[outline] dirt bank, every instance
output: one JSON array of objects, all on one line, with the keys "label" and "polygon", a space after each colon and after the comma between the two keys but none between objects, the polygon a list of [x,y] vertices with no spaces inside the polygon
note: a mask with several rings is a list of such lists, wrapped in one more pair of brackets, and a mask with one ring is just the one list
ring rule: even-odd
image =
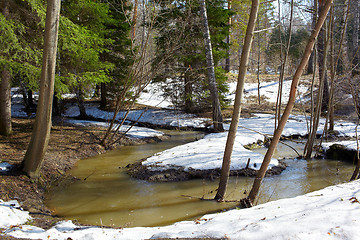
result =
[{"label": "dirt bank", "polygon": [[[15,166],[11,171],[5,174],[0,174],[0,199],[5,201],[12,200],[18,200],[23,209],[29,211],[31,215],[34,219],[31,224],[47,229],[53,226],[59,219],[52,215],[52,211],[45,206],[43,202],[46,191],[53,183],[64,176],[65,172],[71,169],[78,160],[100,154],[105,152],[104,148],[98,144],[105,131],[103,128],[92,127],[82,127],[66,124],[60,119],[54,120],[48,149],[46,153],[45,158],[41,172],[41,178],[37,181],[33,181],[23,174],[19,166],[25,154],[31,136],[33,120],[27,119],[12,119],[14,134],[8,137],[0,136],[0,161],[6,161]],[[133,140],[124,138],[120,144],[125,145],[145,143],[140,140]]]},{"label": "dirt bank", "polygon": [[[140,161],[137,163],[128,165],[127,170],[128,174],[136,178],[156,182],[163,182],[180,181],[194,179],[207,179],[214,180],[220,177],[220,169],[201,170],[191,169],[191,168],[185,171],[184,168],[179,167],[162,171],[153,171],[142,165]],[[230,176],[236,176],[255,177],[258,171],[251,168],[245,168],[238,170],[230,170]],[[267,171],[266,176],[279,175],[287,166],[281,161],[279,165],[272,168]]]}]

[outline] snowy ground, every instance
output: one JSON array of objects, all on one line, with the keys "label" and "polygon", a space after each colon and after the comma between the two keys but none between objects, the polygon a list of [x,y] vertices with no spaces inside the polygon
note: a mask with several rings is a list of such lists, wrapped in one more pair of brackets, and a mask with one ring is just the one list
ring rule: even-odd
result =
[{"label": "snowy ground", "polygon": [[[207,135],[204,139],[184,145],[175,147],[159,153],[149,158],[142,164],[148,166],[150,170],[159,170],[167,168],[173,168],[182,167],[186,170],[190,168],[203,170],[221,168],[223,153],[227,137],[227,132],[219,133]],[[236,170],[244,168],[250,158],[250,168],[259,169],[263,159],[263,155],[243,148],[246,145],[251,144],[264,140],[265,136],[271,136],[274,130],[274,116],[267,114],[255,114],[255,117],[249,118],[241,118],[232,156],[231,170]],[[299,135],[303,136],[307,134],[307,128],[306,119],[301,116],[291,116],[283,132],[283,136]],[[337,130],[341,136],[348,136],[353,137],[355,134],[355,129],[356,125],[352,123],[338,122],[335,126],[335,130]],[[279,164],[276,159],[272,159],[269,168]],[[322,120],[321,127],[324,123],[324,120]],[[230,127],[226,124],[225,128]],[[321,133],[322,129],[317,132]]]},{"label": "snowy ground", "polygon": [[[133,121],[137,121],[141,123],[149,123],[155,125],[161,126],[182,127],[200,128],[204,128],[209,124],[210,120],[205,118],[198,118],[192,114],[188,114],[169,109],[150,109],[146,110],[134,110],[129,113],[127,120]],[[113,117],[113,113],[101,110],[96,106],[90,105],[86,105],[86,110],[88,115],[106,120],[111,120]],[[79,111],[77,106],[70,106],[66,111],[65,116],[71,117],[75,117],[79,115]],[[120,120],[124,118],[125,112],[120,112],[115,119]]]},{"label": "snowy ground", "polygon": [[[265,98],[265,100],[272,103],[276,103],[277,100],[278,84],[277,82],[261,82],[260,85],[260,96]],[[250,99],[252,97],[257,97],[258,95],[258,83],[246,83],[244,89],[244,100]],[[282,102],[286,103],[288,100],[289,95],[289,91],[291,84],[291,80],[285,80],[283,84],[283,93]],[[237,82],[231,82],[233,83],[229,83],[230,92],[231,94],[227,97],[233,101],[234,101],[235,97],[235,93]],[[297,93],[300,98],[298,96],[298,100],[300,100],[304,94],[308,91],[308,87],[305,86],[300,84],[297,89]]]},{"label": "snowy ground", "polygon": [[[126,125],[122,125],[119,130],[125,133],[127,131],[126,136],[133,138],[141,138],[160,137],[164,135],[164,133],[163,132],[148,128]],[[95,126],[107,128],[109,127],[109,123],[107,122],[88,121],[84,120],[74,120],[70,119],[72,120],[66,120],[66,122],[74,125],[83,126]],[[116,129],[118,126],[116,123],[112,129]]]},{"label": "snowy ground", "polygon": [[345,147],[345,149],[349,150],[356,151],[359,149],[360,144],[360,140],[356,141],[357,140],[348,140],[346,141],[339,141],[324,143],[322,143],[322,147],[325,151],[329,149],[332,145],[336,144],[341,145]]},{"label": "snowy ground", "polygon": [[[360,202],[360,181],[334,186],[298,197],[270,202],[249,209],[235,210],[222,213],[207,215],[196,221],[188,221],[180,222],[165,227],[143,228],[108,229],[96,227],[79,227],[68,221],[62,222],[47,231],[30,225],[24,225],[30,218],[27,212],[20,210],[16,202],[0,202],[0,227],[6,228],[6,233],[16,237],[23,237],[37,239],[133,239],[180,237],[192,238],[199,237],[205,237],[239,239],[360,239]],[[204,169],[219,167],[221,163],[222,153],[226,139],[226,133],[209,134],[203,139],[199,141],[167,150],[148,159],[144,164],[165,168],[175,165],[179,166]],[[263,156],[245,149],[244,145],[256,142],[273,133],[274,120],[272,115],[258,114],[252,118],[240,120],[233,158],[232,168],[243,168],[249,158],[252,164],[261,162]],[[195,118],[191,115],[181,114],[174,114],[174,110],[147,110],[140,121],[162,125],[204,127],[208,124],[208,119]],[[284,136],[297,135],[305,135],[307,131],[307,122],[304,116],[291,116],[283,133]],[[343,136],[355,137],[355,124],[343,122],[338,122],[334,128]],[[95,107],[87,109],[89,114],[95,117],[108,120],[112,117],[111,113],[99,110]],[[146,129],[134,128],[133,134],[137,135],[162,134],[155,131],[151,133]],[[264,94],[273,100],[271,93],[275,84],[269,84],[263,87]],[[67,116],[77,116],[77,107],[67,109]],[[129,119],[136,120],[141,113],[141,110],[131,112]],[[0,171],[7,171],[10,166],[5,163],[0,163]],[[107,123],[81,122],[77,121],[73,124],[105,124]],[[16,106],[13,110],[14,117],[22,112]],[[273,159],[272,164],[277,165],[277,160]],[[121,119],[123,112],[117,118]],[[322,125],[318,128],[322,130]]]}]

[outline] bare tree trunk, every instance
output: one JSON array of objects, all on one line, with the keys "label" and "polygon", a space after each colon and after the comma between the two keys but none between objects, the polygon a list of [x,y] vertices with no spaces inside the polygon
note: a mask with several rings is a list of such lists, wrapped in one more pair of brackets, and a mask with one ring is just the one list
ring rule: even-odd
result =
[{"label": "bare tree trunk", "polygon": [[[312,128],[310,128],[309,136],[304,149],[304,156],[306,160],[311,158],[315,142],[318,128],[322,111],[329,110],[330,97],[328,81],[327,76],[327,65],[328,51],[330,39],[331,26],[330,26],[325,23],[325,26],[321,30],[319,34],[318,44],[319,58],[319,82],[318,93],[317,93],[315,110],[311,109],[312,113],[312,117],[310,121],[312,121]],[[325,124],[325,134],[327,130],[327,124]],[[323,6],[319,5],[320,13]],[[329,22],[331,24],[331,17]]]},{"label": "bare tree trunk", "polygon": [[[327,74],[326,67],[324,64],[326,62],[324,59],[327,54],[325,51],[326,39],[326,31],[323,27],[319,33],[318,40],[317,44],[318,54],[319,76],[324,76],[323,81],[323,91],[322,96],[323,94],[322,103],[322,111],[326,111],[328,110],[329,96],[329,87]],[[319,4],[319,15],[322,10],[323,6],[323,5]]]},{"label": "bare tree trunk", "polygon": [[54,87],[56,60],[56,56],[58,37],[59,16],[61,0],[48,0],[47,5],[44,42],[43,61],[40,83],[40,94],[34,127],[30,142],[22,164],[23,164],[23,169],[28,176],[32,178],[38,178],[40,175],[40,170],[44,157],[50,136],[52,111],[52,107]]},{"label": "bare tree trunk", "polygon": [[[10,135],[12,134],[11,113],[11,75],[9,70],[6,65],[1,69],[0,88],[0,135]],[[9,11],[8,7],[9,4],[6,0],[2,12],[6,19],[9,15]]]},{"label": "bare tree trunk", "polygon": [[100,86],[100,107],[101,109],[105,109],[107,105],[107,98],[106,83],[101,83]]},{"label": "bare tree trunk", "polygon": [[[294,2],[295,1],[291,0],[291,9],[290,13],[289,26],[288,33],[289,37],[287,42],[285,54],[283,60],[281,56],[281,60],[282,59],[280,76],[279,78],[278,97],[277,95],[276,110],[277,112],[274,114],[278,117],[275,118],[280,121],[281,112],[282,102],[282,96],[283,86],[285,71],[286,64],[290,49],[292,32],[293,15],[294,9]],[[275,130],[277,126],[275,124]]]},{"label": "bare tree trunk", "polygon": [[191,76],[190,78],[189,73],[185,73],[184,78],[184,93],[185,97],[184,101],[185,103],[184,108],[185,112],[190,113],[192,113],[194,110],[194,105],[192,99],[193,89],[191,81]]},{"label": "bare tree trunk", "polygon": [[[325,132],[327,135],[329,131],[334,131],[334,124],[335,124],[334,120],[334,116],[335,88],[335,59],[334,60],[335,54],[335,43],[334,34],[335,30],[334,17],[334,5],[331,10],[331,20],[330,37],[330,76],[331,74],[330,81],[331,81],[330,88],[330,89],[329,110],[327,116],[327,118],[325,126]],[[328,123],[329,124],[329,128],[327,128]]]},{"label": "bare tree trunk", "polygon": [[252,0],[251,10],[248,22],[244,43],[242,50],[239,69],[238,81],[236,91],[233,113],[224,153],[222,166],[220,178],[219,187],[216,195],[214,199],[221,202],[224,198],[226,190],[229,177],[231,161],[231,157],[238,126],[241,110],[241,104],[245,81],[245,77],[247,69],[248,61],[249,56],[253,38],[257,15],[259,7],[259,0]]},{"label": "bare tree trunk", "polygon": [[79,84],[76,95],[77,99],[77,103],[79,108],[79,113],[80,111],[78,118],[81,119],[87,119],[88,117],[84,103],[84,95],[81,84],[80,86]]},{"label": "bare tree trunk", "polygon": [[54,92],[53,103],[53,116],[59,116],[57,117],[61,116],[62,112],[61,105],[61,101],[57,96],[56,92]]},{"label": "bare tree trunk", "polygon": [[11,90],[10,86],[11,78],[10,72],[5,66],[2,71],[1,77],[0,90],[0,134],[5,136],[10,135],[12,134],[11,113]]},{"label": "bare tree trunk", "polygon": [[[357,180],[355,179],[359,178],[360,165],[360,151],[358,131],[358,127],[360,122],[360,120],[358,120],[358,124],[355,129],[356,137],[357,146],[357,150],[355,158],[356,162],[356,166],[352,175],[350,179],[350,181]],[[359,115],[359,112],[358,113]]]},{"label": "bare tree trunk", "polygon": [[353,3],[348,3],[353,5],[354,16],[353,27],[353,33],[352,37],[353,51],[354,53],[353,58],[353,62],[354,66],[358,66],[353,70],[359,69],[360,68],[359,63],[360,54],[359,43],[359,39],[360,23],[359,25],[360,17],[360,2],[359,0],[355,0],[351,2]]},{"label": "bare tree trunk", "polygon": [[251,190],[249,196],[245,199],[242,200],[246,206],[252,206],[258,194],[261,184],[266,172],[274,152],[280,139],[283,130],[285,126],[295,102],[296,98],[296,92],[299,81],[302,74],[307,64],[315,43],[316,39],[323,24],[325,22],[326,16],[332,4],[332,0],[326,0],[318,19],[317,23],[310,37],[308,42],[302,59],[293,77],[289,98],[288,102],[280,121],[278,126],[274,133],[273,138],[267,151],[262,164],[258,172]]},{"label": "bare tree trunk", "polygon": [[323,69],[322,74],[320,77],[320,83],[316,100],[315,112],[313,113],[311,121],[312,121],[312,127],[310,130],[309,136],[307,142],[305,146],[305,157],[306,159],[310,159],[315,141],[319,124],[322,106],[323,98],[324,89],[325,85],[326,71],[327,71],[326,64],[328,43],[326,43],[324,47],[323,64]]},{"label": "bare tree trunk", "polygon": [[[313,9],[312,19],[311,30],[314,29],[316,23],[317,15],[317,4],[318,0],[314,0]],[[307,74],[313,74],[314,72],[314,52],[312,52],[312,54],[310,56],[307,69]]]},{"label": "bare tree trunk", "polygon": [[[231,63],[230,56],[231,58],[231,53],[230,46],[228,50],[228,55],[225,60],[225,70],[226,72],[230,72],[231,68]],[[229,47],[230,45],[230,41],[231,43],[230,38],[231,34],[230,31],[226,39],[226,43],[227,43]],[[227,6],[228,10],[231,10],[231,0],[227,0],[227,4],[228,4]],[[228,22],[229,26],[231,26],[232,20],[231,16],[230,18],[229,16]]]},{"label": "bare tree trunk", "polygon": [[[258,51],[257,66],[257,86],[258,100],[258,104],[261,105],[261,98],[260,87],[261,83],[260,78],[260,71],[261,49],[260,32],[259,32],[257,36]],[[260,22],[258,18],[257,22],[257,26],[258,32],[260,29]]]},{"label": "bare tree trunk", "polygon": [[214,131],[217,132],[224,132],[223,124],[223,120],[220,103],[218,91],[216,81],[214,65],[211,42],[210,34],[206,9],[206,5],[205,0],[199,0],[200,6],[200,12],[202,17],[203,31],[205,46],[205,50],[207,70],[209,89],[211,94],[212,104],[213,121]]},{"label": "bare tree trunk", "polygon": [[278,20],[280,24],[279,25],[279,32],[280,50],[279,54],[280,60],[280,73],[278,91],[277,96],[277,100],[275,106],[275,114],[274,129],[276,129],[278,124],[278,121],[280,121],[280,115],[281,109],[279,109],[279,102],[281,102],[282,90],[283,81],[280,81],[282,73],[281,71],[283,64],[283,50],[282,33],[281,14],[281,5],[280,0],[277,0],[278,6]]},{"label": "bare tree trunk", "polygon": [[342,40],[341,49],[341,57],[344,67],[344,78],[347,80],[350,87],[353,99],[355,109],[358,105],[357,101],[359,101],[359,97],[357,91],[358,91],[358,87],[356,83],[352,81],[352,63],[350,59],[348,48],[348,43],[346,35],[347,31],[347,19],[350,1],[345,1],[344,6],[344,15],[343,34],[345,34]]},{"label": "bare tree trunk", "polygon": [[138,0],[135,0],[134,5],[134,9],[132,21],[131,32],[131,38],[133,42],[135,40],[136,30],[137,20],[138,4]]}]

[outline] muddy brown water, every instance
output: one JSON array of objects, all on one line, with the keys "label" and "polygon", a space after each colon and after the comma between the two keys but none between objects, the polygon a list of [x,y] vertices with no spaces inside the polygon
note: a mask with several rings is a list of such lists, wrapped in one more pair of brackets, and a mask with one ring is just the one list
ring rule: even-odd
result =
[{"label": "muddy brown water", "polygon": [[[54,189],[47,197],[46,204],[58,215],[68,219],[77,220],[79,223],[118,227],[155,226],[170,224],[177,221],[195,219],[207,213],[223,211],[227,209],[236,207],[237,203],[219,203],[212,201],[204,201],[197,199],[202,197],[212,199],[218,186],[218,181],[194,180],[181,182],[153,183],[131,178],[126,172],[125,166],[129,164],[169,148],[201,138],[203,134],[199,132],[185,132],[169,131],[172,137],[168,140],[158,143],[123,147],[98,156],[79,161],[69,173],[81,180]],[[296,153],[288,147],[280,144],[275,157],[280,158],[286,157],[287,168],[281,175],[265,178],[259,196],[258,204],[273,200],[297,196],[332,185],[347,182],[353,170],[352,164],[331,160],[312,160],[308,161],[294,159]],[[226,200],[238,200],[246,196],[250,189],[254,178],[240,177],[230,177]],[[303,144],[289,143],[301,153]],[[253,151],[265,153],[266,149],[261,148]]]}]

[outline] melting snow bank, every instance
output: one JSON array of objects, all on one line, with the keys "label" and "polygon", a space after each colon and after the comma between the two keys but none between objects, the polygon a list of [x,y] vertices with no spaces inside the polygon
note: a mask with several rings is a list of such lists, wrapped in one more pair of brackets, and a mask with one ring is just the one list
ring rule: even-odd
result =
[{"label": "melting snow bank", "polygon": [[[124,133],[127,132],[126,134],[128,137],[137,138],[148,138],[161,137],[165,135],[163,132],[148,128],[133,126],[128,125],[124,125],[120,127],[119,131]],[[108,128],[109,124],[108,122],[87,121],[85,120],[66,120],[66,122],[67,122],[74,125],[83,126],[97,126],[101,127]],[[116,125],[112,128],[116,129],[118,125]]]},{"label": "melting snow bank", "polygon": [[360,140],[356,141],[357,140],[348,140],[346,141],[340,141],[334,142],[322,143],[322,147],[325,152],[325,154],[328,158],[333,159],[337,159],[346,161],[350,162],[354,162],[356,158],[357,152],[360,145]]},{"label": "melting snow bank", "polygon": [[[201,129],[206,128],[209,124],[210,120],[205,118],[198,118],[193,114],[188,114],[180,112],[175,110],[165,109],[148,109],[146,110],[134,110],[130,111],[126,119],[130,121],[157,126],[173,128],[190,128]],[[114,114],[111,112],[104,111],[95,106],[87,104],[86,107],[87,114],[96,118],[100,118],[106,120],[111,120]],[[75,117],[79,115],[78,107],[74,106],[70,106],[66,111],[66,116],[71,117]],[[126,113],[127,112],[123,111],[118,113],[116,117],[119,121],[123,119]]]},{"label": "melting snow bank", "polygon": [[4,173],[10,171],[10,169],[14,166],[6,162],[0,162],[0,173]]},{"label": "melting snow bank", "polygon": [[[135,164],[130,166],[129,174],[137,178],[153,181],[172,181],[185,180],[195,178],[215,178],[220,176],[220,171],[227,137],[227,133],[216,133],[208,135],[203,139],[183,145],[178,146],[156,154],[142,162],[142,164]],[[238,135],[235,141],[230,170],[232,175],[243,176],[255,176],[257,171],[260,167],[264,157],[262,154],[251,151],[245,148],[244,145],[256,142],[262,140],[264,137],[260,135],[243,133],[243,135]],[[285,165],[275,159],[271,159],[268,171],[268,175],[280,174],[285,169]]]},{"label": "melting snow bank", "polygon": [[8,228],[15,225],[25,224],[28,220],[32,220],[28,212],[24,211],[22,211],[17,201],[15,200],[10,201],[6,202],[0,199],[0,228]]},{"label": "melting snow bank", "polygon": [[[129,174],[137,178],[154,181],[172,181],[185,180],[193,178],[215,178],[219,176],[227,137],[227,132],[210,134],[198,141],[175,147],[159,153],[147,159],[140,164],[136,164],[129,166]],[[256,117],[239,119],[240,121],[231,161],[231,175],[254,176],[260,167],[264,157],[262,154],[248,150],[243,146],[264,141],[266,137],[271,137],[274,130],[274,116],[267,114],[255,114]],[[306,118],[302,116],[291,116],[288,121],[283,133],[283,137],[296,136],[305,136],[307,133],[307,127]],[[351,136],[355,135],[355,124],[343,122],[338,122],[335,127],[339,136]],[[268,168],[268,175],[280,174],[285,167],[283,163],[275,159],[272,159]],[[224,127],[228,129],[228,124]],[[320,135],[322,130],[318,130]],[[324,120],[320,123],[324,124]]]},{"label": "melting snow bank", "polygon": [[357,151],[358,145],[360,145],[360,139],[358,142],[355,140],[350,140],[346,141],[340,141],[334,142],[322,143],[322,146],[325,151],[327,151],[332,146],[337,144],[342,146],[346,149],[352,151]]},{"label": "melting snow bank", "polygon": [[[5,233],[18,238],[43,239],[55,239],[62,240],[71,239],[75,240],[80,239],[104,239],[127,239],[186,238],[214,238],[245,239],[275,239],[279,240],[286,239],[357,239],[360,235],[360,201],[360,180],[352,182],[333,186],[298,197],[279,200],[260,205],[247,209],[238,209],[216,214],[210,214],[194,221],[185,221],[162,227],[142,227],[118,229],[111,229],[87,226],[76,226],[70,221],[64,221],[59,223],[53,228],[46,230],[37,227],[26,225],[8,228]],[[6,208],[9,213],[14,210],[9,206],[1,206],[1,209]],[[15,209],[14,215],[27,213],[16,209]],[[5,213],[1,213],[0,219],[3,223]],[[20,221],[14,224],[21,224]]]}]

